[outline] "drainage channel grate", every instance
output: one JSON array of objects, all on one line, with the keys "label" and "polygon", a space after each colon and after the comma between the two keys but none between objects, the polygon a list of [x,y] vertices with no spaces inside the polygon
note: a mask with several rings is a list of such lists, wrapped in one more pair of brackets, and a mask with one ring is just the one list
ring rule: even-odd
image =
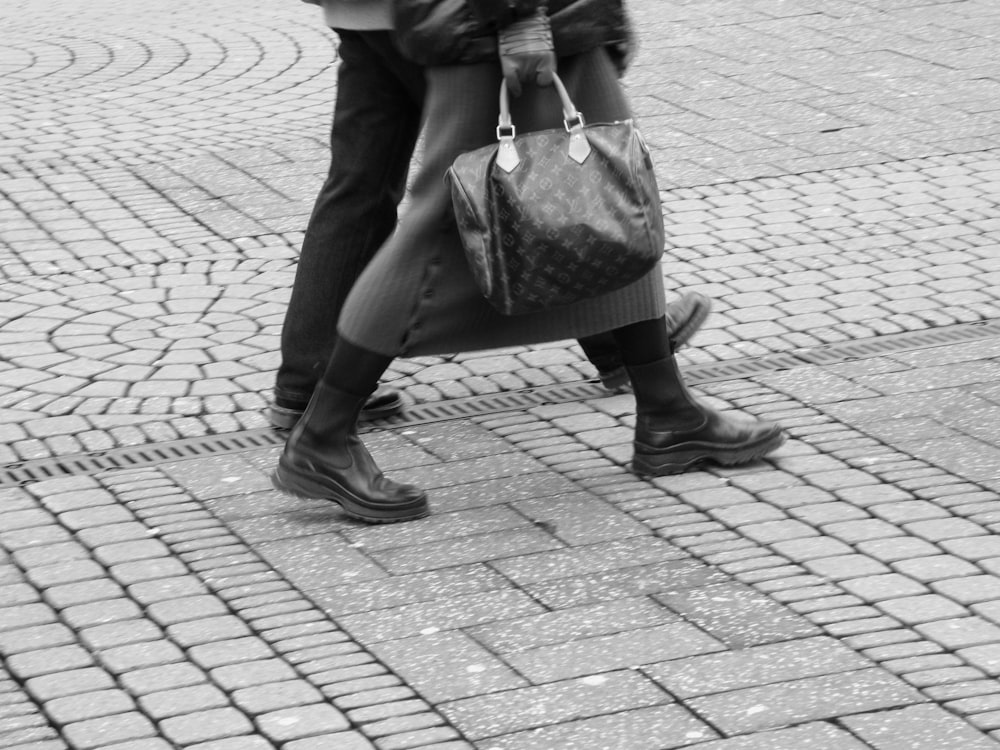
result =
[{"label": "drainage channel grate", "polygon": [[[278,446],[284,442],[286,434],[269,428],[115,449],[102,452],[21,462],[0,467],[0,486],[22,485],[56,478],[153,465],[161,463],[235,453]],[[799,351],[684,367],[685,380],[693,384],[738,379],[809,365],[825,365],[1000,336],[1000,319],[937,328],[918,332],[894,334],[827,345]],[[403,415],[368,423],[366,429],[399,427],[523,410],[547,404],[571,402],[603,397],[608,394],[598,382],[582,381],[539,387],[525,390],[410,406]]]}]

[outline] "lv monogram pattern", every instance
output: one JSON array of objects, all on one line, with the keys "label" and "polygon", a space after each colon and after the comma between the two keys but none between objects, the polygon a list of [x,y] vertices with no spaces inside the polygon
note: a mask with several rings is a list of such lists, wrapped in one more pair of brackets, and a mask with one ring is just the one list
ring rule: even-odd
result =
[{"label": "lv monogram pattern", "polygon": [[584,131],[593,151],[581,165],[568,156],[569,134],[564,130],[539,131],[514,138],[521,163],[509,174],[495,165],[496,144],[459,156],[448,173],[457,222],[472,273],[485,297],[503,314],[520,314],[567,304],[613,291],[638,280],[656,265],[663,251],[663,223],[657,187],[648,151],[631,121],[585,126]]}]

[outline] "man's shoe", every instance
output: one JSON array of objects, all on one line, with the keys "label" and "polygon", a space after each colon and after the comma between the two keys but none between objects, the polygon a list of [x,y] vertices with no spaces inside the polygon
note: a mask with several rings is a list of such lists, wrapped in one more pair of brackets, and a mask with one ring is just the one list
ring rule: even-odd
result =
[{"label": "man's shoe", "polygon": [[[386,388],[380,388],[368,398],[360,413],[359,420],[366,421],[394,416],[402,412],[404,407],[403,399],[398,391]],[[293,429],[305,411],[307,404],[303,405],[284,403],[277,400],[269,406],[268,417],[273,428],[281,430],[289,430]]]},{"label": "man's shoe", "polygon": [[[689,341],[701,328],[711,311],[711,301],[706,297],[698,293],[685,293],[678,299],[666,306],[665,311],[666,325],[673,352],[677,351]],[[598,368],[598,375],[603,386],[613,393],[623,393],[631,390],[631,383],[624,363],[604,370]]]}]

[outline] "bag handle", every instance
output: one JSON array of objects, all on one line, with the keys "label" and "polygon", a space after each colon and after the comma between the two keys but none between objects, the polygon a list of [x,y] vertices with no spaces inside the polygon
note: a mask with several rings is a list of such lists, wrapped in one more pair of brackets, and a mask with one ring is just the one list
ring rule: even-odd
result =
[{"label": "bag handle", "polygon": [[[564,126],[570,135],[567,155],[576,162],[582,164],[590,153],[591,148],[584,131],[585,121],[583,115],[577,110],[560,78],[553,73],[553,84],[561,100],[564,119]],[[499,145],[496,164],[509,173],[519,165],[520,157],[514,143],[516,129],[511,120],[508,88],[505,79],[500,85],[499,104],[499,116],[497,130]]]}]

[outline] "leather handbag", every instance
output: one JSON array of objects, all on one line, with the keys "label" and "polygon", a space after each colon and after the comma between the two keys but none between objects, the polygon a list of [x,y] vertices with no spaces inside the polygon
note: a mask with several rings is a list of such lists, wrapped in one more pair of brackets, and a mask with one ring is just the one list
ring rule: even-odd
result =
[{"label": "leather handbag", "polygon": [[501,314],[515,315],[561,306],[605,294],[637,281],[657,265],[664,249],[663,219],[654,172],[648,149],[632,120],[588,125],[576,108],[559,78],[553,82],[563,105],[564,127],[518,135],[511,121],[506,84],[501,85],[497,143],[460,155],[448,171],[452,200],[463,247],[479,290]]}]

